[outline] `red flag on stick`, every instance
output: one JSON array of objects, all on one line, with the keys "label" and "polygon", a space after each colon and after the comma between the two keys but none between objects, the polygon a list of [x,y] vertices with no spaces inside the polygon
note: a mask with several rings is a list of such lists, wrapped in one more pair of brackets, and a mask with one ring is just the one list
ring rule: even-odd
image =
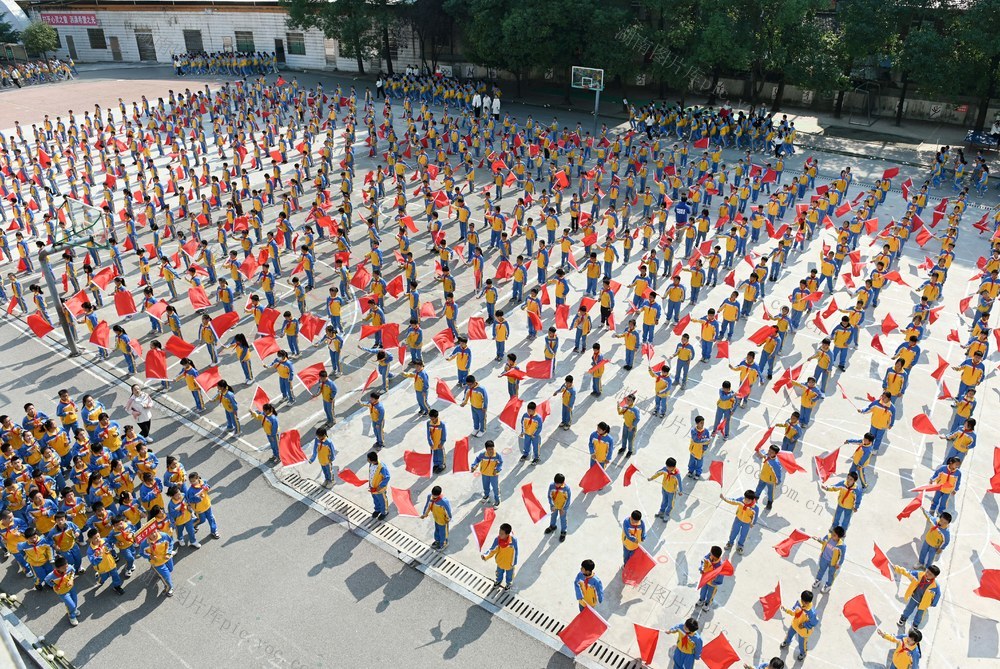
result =
[{"label": "red flag on stick", "polygon": [[789,557],[792,550],[795,546],[806,541],[810,538],[808,534],[796,529],[792,531],[789,537],[776,544],[774,548],[778,554],[785,558]]},{"label": "red flag on stick", "polygon": [[824,456],[816,456],[814,460],[816,467],[817,473],[824,484],[836,471],[836,466],[840,449],[838,448],[834,451]]},{"label": "red flag on stick", "polygon": [[585,651],[602,636],[608,627],[608,623],[593,609],[588,606],[557,634],[573,655],[577,655]]},{"label": "red flag on stick", "polygon": [[482,551],[486,540],[496,517],[496,513],[493,507],[486,507],[484,510],[484,519],[478,523],[473,524],[472,527],[478,542],[479,550]]},{"label": "red flag on stick", "polygon": [[579,484],[584,493],[595,492],[604,488],[611,481],[601,464],[595,463],[584,475]]},{"label": "red flag on stick", "polygon": [[622,573],[622,579],[624,584],[630,586],[635,586],[639,585],[656,565],[656,560],[640,545],[625,564]]},{"label": "red flag on stick", "polygon": [[645,665],[652,665],[656,651],[660,634],[658,629],[646,627],[638,624],[634,624],[634,629],[637,643],[640,653],[640,658]]},{"label": "red flag on stick", "polygon": [[874,551],[874,555],[872,559],[872,563],[880,572],[884,577],[893,582],[891,566],[892,566],[887,557],[876,543],[873,544]]},{"label": "red flag on stick", "polygon": [[470,471],[469,456],[469,441],[468,437],[464,437],[456,441],[453,454],[453,466],[452,473],[466,473]]},{"label": "red flag on stick", "polygon": [[410,489],[401,489],[389,486],[390,491],[393,503],[397,509],[397,513],[401,516],[418,517],[419,514],[411,499],[410,493]]},{"label": "red flag on stick", "polygon": [[521,494],[523,502],[530,517],[533,523],[537,523],[548,514],[533,492],[533,484],[529,483],[521,486]]},{"label": "red flag on stick", "polygon": [[167,375],[167,370],[166,355],[162,350],[150,349],[147,353],[145,361],[145,375],[147,379],[165,380],[169,378]]},{"label": "red flag on stick", "polygon": [[720,633],[717,637],[703,646],[701,660],[710,669],[727,669],[740,660],[739,656],[731,644],[726,637],[724,633]]},{"label": "red flag on stick", "polygon": [[781,595],[780,582],[777,582],[775,589],[771,592],[758,599],[762,608],[763,620],[768,621],[773,618],[780,609],[781,601]]},{"label": "red flag on stick", "polygon": [[843,609],[843,613],[849,622],[853,633],[868,626],[874,626],[876,623],[864,594],[860,594],[845,603]]},{"label": "red flag on stick", "polygon": [[282,466],[289,466],[306,461],[306,457],[301,447],[301,439],[298,431],[293,429],[279,435],[279,455]]}]

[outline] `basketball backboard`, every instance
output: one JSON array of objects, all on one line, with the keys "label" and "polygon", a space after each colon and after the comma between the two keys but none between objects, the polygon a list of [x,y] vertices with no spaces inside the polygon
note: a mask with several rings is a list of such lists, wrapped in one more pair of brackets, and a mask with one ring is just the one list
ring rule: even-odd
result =
[{"label": "basketball backboard", "polygon": [[573,66],[571,72],[571,84],[573,88],[601,91],[604,89],[604,70],[602,69],[578,66]]}]

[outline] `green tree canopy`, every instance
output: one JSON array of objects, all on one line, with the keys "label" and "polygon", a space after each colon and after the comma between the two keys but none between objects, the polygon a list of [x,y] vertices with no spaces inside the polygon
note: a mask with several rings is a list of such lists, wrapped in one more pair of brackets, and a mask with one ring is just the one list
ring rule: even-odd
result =
[{"label": "green tree canopy", "polygon": [[30,23],[21,34],[21,39],[27,51],[31,53],[40,54],[46,57],[48,52],[55,51],[58,47],[58,36],[56,30],[51,26],[45,23],[39,21]]}]

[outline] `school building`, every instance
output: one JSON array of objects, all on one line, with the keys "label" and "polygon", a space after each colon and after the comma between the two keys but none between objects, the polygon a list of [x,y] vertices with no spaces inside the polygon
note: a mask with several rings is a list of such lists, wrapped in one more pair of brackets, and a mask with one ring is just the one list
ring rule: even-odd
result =
[{"label": "school building", "polygon": [[[155,62],[169,64],[174,54],[197,51],[238,51],[275,53],[280,65],[294,68],[357,71],[357,62],[353,55],[342,54],[336,39],[327,39],[321,31],[292,29],[286,25],[286,11],[277,0],[70,0],[65,2],[33,2],[30,9],[32,18],[46,22],[57,30],[59,37],[59,57],[71,57],[78,62]],[[419,40],[403,25],[389,41],[394,68],[401,70],[419,63]],[[366,71],[378,72],[379,60],[366,61]]]}]

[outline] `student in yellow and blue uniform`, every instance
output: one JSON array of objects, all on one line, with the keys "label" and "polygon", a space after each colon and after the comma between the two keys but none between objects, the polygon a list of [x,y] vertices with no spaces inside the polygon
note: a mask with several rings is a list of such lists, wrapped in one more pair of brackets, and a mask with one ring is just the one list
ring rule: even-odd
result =
[{"label": "student in yellow and blue uniform", "polygon": [[970,389],[966,391],[965,395],[959,396],[953,404],[955,410],[952,424],[950,428],[953,433],[962,428],[966,420],[971,418],[977,403],[975,399],[976,389]]},{"label": "student in yellow and blue uniform", "polygon": [[821,486],[824,491],[838,493],[838,501],[832,524],[833,527],[839,526],[848,529],[854,513],[859,508],[863,494],[862,490],[858,484],[858,474],[852,471],[847,475],[843,481],[832,486]]},{"label": "student in yellow and blue uniform", "polygon": [[488,396],[484,387],[479,384],[474,376],[468,376],[466,380],[466,389],[465,396],[461,403],[461,407],[470,404],[473,424],[474,436],[483,436],[485,433],[486,419],[486,412],[488,408]]},{"label": "student in yellow and blue uniform", "polygon": [[503,458],[496,450],[493,440],[486,440],[484,447],[484,452],[477,455],[472,464],[472,470],[479,472],[483,487],[483,502],[487,502],[492,492],[494,503],[494,507],[498,507],[500,503],[498,480],[503,467]]},{"label": "student in yellow and blue uniform", "polygon": [[949,527],[952,521],[952,515],[946,511],[940,513],[935,520],[922,506],[921,511],[925,517],[929,526],[924,534],[922,544],[918,554],[917,565],[922,568],[927,568],[939,557],[941,553],[950,543],[950,531]]},{"label": "student in yellow and blue uniform", "polygon": [[334,376],[338,376],[342,374],[341,361],[340,359],[344,341],[341,333],[332,326],[325,327],[325,335],[324,340],[328,348],[331,364],[331,371]]},{"label": "student in yellow and blue uniform", "polygon": [[451,355],[446,358],[447,361],[455,360],[457,369],[458,379],[458,384],[464,386],[466,383],[471,365],[472,353],[468,346],[468,339],[464,336],[459,336],[457,340],[457,345],[453,350]]},{"label": "student in yellow and blue uniform", "polygon": [[799,421],[803,426],[807,426],[811,417],[811,413],[818,401],[824,397],[823,393],[816,388],[816,381],[814,377],[809,377],[805,384],[795,381],[791,381],[792,386],[801,390],[801,404],[799,414]]},{"label": "student in yellow and blue uniform", "polygon": [[175,551],[173,539],[166,532],[156,531],[141,545],[143,555],[148,558],[152,570],[159,576],[165,586],[164,596],[173,597],[173,589],[172,572],[174,567],[173,556]]},{"label": "student in yellow and blue uniform", "polygon": [[222,406],[225,412],[226,418],[226,431],[233,431],[236,435],[240,434],[240,426],[238,414],[239,408],[235,393],[232,388],[226,381],[220,380],[217,384],[218,393],[217,400]]},{"label": "student in yellow and blue uniform", "polygon": [[47,533],[47,538],[51,543],[57,555],[66,559],[78,570],[82,565],[82,559],[80,549],[77,542],[82,542],[83,538],[77,525],[67,521],[67,513],[61,510],[56,512],[53,518],[55,523],[52,529]]},{"label": "student in yellow and blue uniform", "polygon": [[236,354],[247,383],[252,382],[254,377],[252,368],[251,347],[244,334],[237,332],[224,348],[228,349],[232,349]]},{"label": "student in yellow and blue uniform", "polygon": [[279,426],[275,407],[271,403],[267,403],[262,406],[261,413],[257,413],[251,408],[251,414],[260,421],[272,452],[271,464],[280,460],[278,445]]},{"label": "student in yellow and blue uniform", "polygon": [[977,438],[975,431],[976,423],[976,419],[970,418],[965,420],[961,429],[954,431],[951,434],[940,437],[949,443],[949,448],[945,457],[945,461],[953,457],[957,457],[963,461],[968,455],[970,450],[976,446]]},{"label": "student in yellow and blue uniform", "polygon": [[962,472],[958,470],[962,461],[957,457],[949,457],[945,464],[936,469],[929,481],[931,484],[940,485],[940,489],[936,491],[930,507],[930,514],[936,516],[946,510],[951,496],[959,491],[961,483]]},{"label": "student in yellow and blue uniform", "polygon": [[196,380],[199,373],[192,361],[188,358],[183,358],[180,362],[182,369],[181,373],[174,379],[176,381],[183,378],[194,399],[196,411],[200,412],[204,411],[204,406],[200,387]]},{"label": "student in yellow and blue uniform", "polygon": [[903,597],[907,603],[897,623],[898,627],[903,627],[912,614],[913,616],[911,631],[919,629],[924,617],[929,609],[938,605],[941,597],[941,590],[937,578],[940,574],[940,568],[935,565],[931,565],[922,571],[916,570],[908,570],[899,566],[894,566],[893,570],[898,574],[908,579],[909,583]]},{"label": "student in yellow and blue uniform", "polygon": [[294,396],[292,390],[292,380],[294,373],[294,369],[289,357],[288,352],[281,350],[276,353],[276,359],[271,363],[270,367],[277,369],[279,380],[279,386],[282,397],[290,403],[294,403]]},{"label": "student in yellow and blue uniform", "polygon": [[429,410],[429,419],[426,425],[426,437],[432,456],[432,464],[434,473],[439,473],[445,471],[445,458],[444,447],[447,440],[447,428],[443,421],[440,420],[439,413],[436,409]]},{"label": "student in yellow and blue uniform", "polygon": [[123,582],[111,550],[104,538],[102,538],[98,529],[92,527],[88,532],[87,553],[89,562],[95,569],[98,584],[102,585],[110,578],[112,582],[114,591],[118,594],[124,594]]},{"label": "student in yellow and blue uniform", "polygon": [[66,558],[60,555],[56,557],[53,564],[54,568],[47,576],[43,584],[52,587],[54,592],[58,595],[67,608],[70,624],[74,626],[78,625],[78,594],[75,588],[76,568],[69,564]]},{"label": "student in yellow and blue uniform", "polygon": [[325,428],[321,427],[316,429],[313,452],[309,460],[310,463],[319,461],[324,478],[324,487],[328,487],[333,484],[332,464],[336,456],[336,451],[333,444],[328,438],[328,434]]},{"label": "student in yellow and blue uniform", "polygon": [[706,447],[711,442],[712,436],[709,430],[705,428],[705,418],[699,415],[695,417],[694,427],[690,431],[688,472],[687,473],[688,478],[697,479],[702,475],[703,469],[703,460]]},{"label": "student in yellow and blue uniform", "polygon": [[367,458],[369,469],[369,491],[372,496],[374,507],[372,518],[383,520],[388,516],[388,500],[387,491],[390,480],[390,473],[385,464],[380,462],[377,453],[373,451],[368,453]]},{"label": "student in yellow and blue uniform", "polygon": [[779,427],[784,429],[784,433],[782,439],[781,450],[786,451],[794,451],[796,445],[801,432],[801,427],[799,423],[800,416],[798,411],[793,411],[789,418],[786,422],[776,424],[775,427]]},{"label": "student in yellow and blue uniform", "polygon": [[506,343],[509,338],[510,331],[509,324],[505,319],[505,315],[503,310],[497,310],[494,316],[494,320],[492,326],[492,336],[495,342],[496,350],[496,354],[495,361],[499,362],[504,358]]},{"label": "student in yellow and blue uniform", "polygon": [[625,453],[627,458],[634,454],[635,438],[640,419],[640,413],[638,409],[635,405],[635,393],[631,393],[625,397],[622,405],[617,408],[618,414],[622,416],[623,420],[622,434],[620,446],[618,452],[620,454]]},{"label": "student in yellow and blue uniform", "polygon": [[574,378],[572,375],[567,375],[564,379],[564,383],[552,396],[561,395],[561,420],[559,427],[568,430],[572,423],[572,414],[577,392],[573,386]]},{"label": "student in yellow and blue uniform", "polygon": [[[720,573],[709,581],[700,589],[699,598],[696,604],[696,608],[700,606],[706,611],[710,609],[718,588],[724,582],[724,576]],[[699,568],[699,573],[704,575],[720,567],[723,563],[722,557],[723,551],[721,547],[713,545],[703,559]]]},{"label": "student in yellow and blue uniform", "polygon": [[719,396],[717,402],[717,410],[715,415],[714,426],[714,431],[720,431],[720,425],[722,426],[721,431],[724,439],[728,439],[730,431],[734,406],[736,401],[736,394],[732,391],[730,381],[724,381],[719,391]]},{"label": "student in yellow and blue uniform", "polygon": [[588,372],[592,379],[592,389],[591,394],[596,395],[600,395],[603,390],[602,380],[606,363],[606,359],[601,352],[601,346],[598,342],[592,345],[592,355]]},{"label": "student in yellow and blue uniform", "polygon": [[328,427],[336,422],[334,415],[336,395],[338,391],[336,386],[330,378],[328,373],[323,369],[318,374],[319,383],[317,395],[322,396],[323,407]]},{"label": "student in yellow and blue uniform", "polygon": [[813,540],[822,546],[816,578],[813,584],[814,589],[820,586],[824,576],[827,576],[826,583],[822,585],[822,593],[828,593],[842,565],[846,559],[847,546],[844,541],[846,529],[836,524],[830,531],[827,537],[813,537]]},{"label": "student in yellow and blue uniform", "polygon": [[646,527],[645,523],[642,519],[642,513],[638,510],[634,510],[627,519],[623,521],[622,528],[623,557],[625,565],[644,540],[646,536]]},{"label": "student in yellow and blue uniform", "polygon": [[689,618],[682,624],[676,625],[665,631],[669,634],[677,634],[677,643],[672,654],[673,664],[673,669],[694,669],[696,660],[701,658],[703,642],[699,633],[699,622],[694,618]]},{"label": "student in yellow and blue uniform", "polygon": [[758,510],[756,493],[752,490],[746,490],[742,498],[737,497],[727,498],[720,493],[720,499],[730,505],[736,507],[736,511],[731,530],[725,549],[730,550],[735,542],[737,546],[737,552],[743,554],[744,546],[751,527],[757,522]]},{"label": "student in yellow and blue uniform", "polygon": [[581,562],[581,569],[574,580],[574,589],[580,612],[587,607],[595,608],[598,604],[603,602],[604,596],[604,587],[602,581],[594,573],[596,565],[593,560],[586,559]]},{"label": "student in yellow and blue uniform", "polygon": [[35,579],[35,589],[42,589],[44,581],[52,569],[51,563],[55,556],[55,552],[51,543],[47,538],[41,535],[35,527],[29,527],[23,531],[24,540],[18,544],[18,550],[30,567]]},{"label": "student in yellow and blue uniform", "polygon": [[905,635],[894,635],[883,632],[880,628],[875,632],[887,641],[894,644],[895,648],[887,665],[886,669],[917,669],[922,655],[920,645],[922,638],[922,633],[916,629],[911,630]]},{"label": "student in yellow and blue uniform", "polygon": [[428,411],[429,378],[425,371],[423,362],[415,359],[413,362],[414,371],[410,372],[403,372],[404,377],[413,379],[413,386],[419,410],[417,416],[427,415]]},{"label": "student in yellow and blue uniform", "polygon": [[674,501],[674,496],[683,496],[683,485],[677,465],[676,458],[668,457],[665,462],[665,466],[659,470],[647,480],[651,481],[662,479],[661,505],[655,517],[666,521],[672,512]]},{"label": "student in yellow and blue uniform", "polygon": [[873,447],[876,453],[879,451],[886,431],[892,427],[895,421],[896,413],[890,393],[884,391],[879,398],[873,401],[863,410],[859,409],[857,413],[864,414],[871,413],[871,420],[869,432],[873,437]]},{"label": "student in yellow and blue uniform", "polygon": [[452,516],[452,511],[450,503],[443,495],[441,486],[434,486],[426,500],[424,510],[420,518],[425,518],[429,515],[433,516],[434,526],[434,541],[431,545],[431,549],[443,549],[447,547],[449,527]]},{"label": "student in yellow and blue uniform", "polygon": [[535,402],[529,402],[526,407],[526,411],[522,415],[520,419],[521,428],[520,435],[522,442],[521,450],[522,452],[521,461],[526,461],[531,455],[533,464],[540,462],[539,451],[540,439],[543,423],[543,418],[537,411],[537,406]]},{"label": "student in yellow and blue uniform", "polygon": [[763,499],[762,495],[766,490],[767,494],[766,510],[771,510],[776,492],[782,484],[785,472],[782,463],[777,456],[780,451],[777,445],[771,444],[766,455],[759,451],[755,454],[763,459],[759,476],[759,480],[755,493],[758,500]]},{"label": "student in yellow and blue uniform", "polygon": [[280,330],[286,337],[291,355],[296,356],[300,355],[298,343],[299,324],[298,319],[295,319],[290,311],[285,311],[282,315],[284,319],[280,328]]},{"label": "student in yellow and blue uniform", "polygon": [[[176,532],[178,545],[184,540],[184,545],[196,548],[202,547],[196,538],[194,530],[195,524],[195,516],[185,498],[183,491],[178,486],[170,486],[166,492],[168,500],[167,514]],[[186,541],[183,537],[187,535]]]},{"label": "student in yellow and blue uniform", "polygon": [[560,532],[559,542],[565,541],[567,530],[567,512],[572,496],[571,488],[565,483],[565,475],[557,473],[547,491],[547,496],[550,512],[550,525],[545,529],[544,534],[551,534],[556,530],[558,519]]},{"label": "student in yellow and blue uniform", "polygon": [[640,334],[636,328],[637,323],[635,319],[631,319],[628,323],[625,331],[614,335],[614,338],[620,338],[624,339],[625,351],[625,361],[624,370],[631,370],[634,364],[636,353],[640,347]]},{"label": "student in yellow and blue uniform", "polygon": [[[496,578],[494,586],[509,590],[511,585],[518,560],[519,551],[517,539],[512,536],[512,526],[508,523],[502,523],[499,529],[498,535],[494,540],[488,552],[480,556],[484,562],[494,558],[496,562]],[[506,584],[502,585],[505,580]]]},{"label": "student in yellow and blue uniform", "polygon": [[367,400],[362,399],[361,403],[367,406],[369,410],[369,414],[376,441],[373,446],[376,450],[384,447],[385,410],[383,406],[380,402],[380,394],[377,392],[371,392]]},{"label": "student in yellow and blue uniform", "polygon": [[779,645],[782,649],[787,648],[794,638],[797,642],[799,652],[797,657],[799,661],[804,660],[808,650],[808,639],[820,623],[813,607],[814,594],[810,591],[806,590],[801,593],[799,600],[791,610],[782,605],[781,610],[792,617],[784,641]]}]

